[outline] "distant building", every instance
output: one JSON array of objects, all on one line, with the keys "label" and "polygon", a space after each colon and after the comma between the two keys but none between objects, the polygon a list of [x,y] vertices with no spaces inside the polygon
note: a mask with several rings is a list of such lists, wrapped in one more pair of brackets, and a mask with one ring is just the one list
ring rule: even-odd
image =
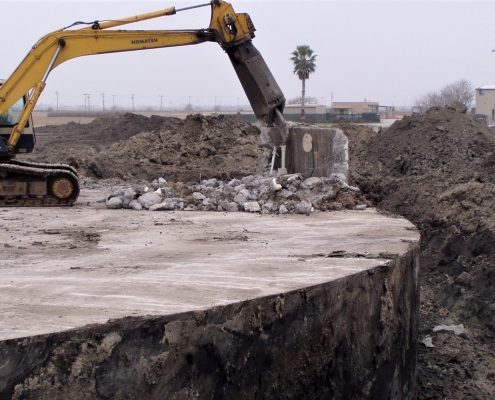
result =
[{"label": "distant building", "polygon": [[[326,105],[305,105],[305,119],[307,123],[326,122]],[[301,104],[296,104],[294,105],[286,105],[284,112],[284,118],[290,121],[300,121],[301,111]]]},{"label": "distant building", "polygon": [[377,102],[333,102],[332,114],[340,114],[344,115],[351,114],[374,113],[378,113],[379,103]]},{"label": "distant building", "polygon": [[[304,110],[305,108],[305,113],[306,115],[311,114],[325,114],[326,112],[326,106],[324,105],[305,105]],[[284,113],[287,114],[295,114],[300,115],[301,113],[301,106],[300,104],[296,104],[294,105],[287,105],[286,104]]]},{"label": "distant building", "polygon": [[476,115],[481,117],[482,115],[486,117],[487,124],[494,125],[495,123],[495,85],[485,85],[475,89],[476,93]]},{"label": "distant building", "polygon": [[343,116],[348,115],[376,114],[380,114],[380,117],[386,119],[391,119],[395,118],[395,107],[391,106],[380,106],[378,102],[363,101],[365,102],[334,102],[331,112],[337,119],[339,115]]}]

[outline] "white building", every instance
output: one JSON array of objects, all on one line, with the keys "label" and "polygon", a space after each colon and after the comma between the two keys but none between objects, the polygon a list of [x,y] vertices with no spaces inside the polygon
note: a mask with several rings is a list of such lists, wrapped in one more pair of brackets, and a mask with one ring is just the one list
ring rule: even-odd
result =
[{"label": "white building", "polygon": [[485,85],[475,89],[476,93],[476,115],[485,115],[487,119],[487,123],[491,125],[495,124],[495,85]]}]

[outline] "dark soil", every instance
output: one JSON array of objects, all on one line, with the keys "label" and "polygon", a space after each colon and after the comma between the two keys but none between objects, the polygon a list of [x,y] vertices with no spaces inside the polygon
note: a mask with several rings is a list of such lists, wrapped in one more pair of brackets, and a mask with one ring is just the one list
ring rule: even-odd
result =
[{"label": "dark soil", "polygon": [[[360,187],[366,195],[379,209],[406,217],[420,229],[422,237],[421,256],[421,311],[420,336],[432,335],[434,348],[420,347],[420,399],[495,399],[495,234],[495,131],[470,116],[448,108],[429,110],[425,115],[408,117],[377,133],[366,127],[343,125],[342,129],[349,136],[351,182]],[[449,333],[433,333],[432,328],[437,325],[457,325],[463,323],[467,332],[459,336]]]},{"label": "dark soil", "polygon": [[190,115],[184,120],[176,118],[156,116],[149,117],[128,113],[124,115],[97,118],[91,124],[79,124],[73,123],[57,126],[45,126],[37,129],[40,139],[34,152],[29,158],[42,162],[60,162],[67,163],[77,168],[81,176],[100,178],[143,179],[150,181],[158,177],[177,182],[189,182],[204,178],[230,179],[258,173],[260,167],[258,138],[259,129],[239,117],[207,117],[200,115]]}]

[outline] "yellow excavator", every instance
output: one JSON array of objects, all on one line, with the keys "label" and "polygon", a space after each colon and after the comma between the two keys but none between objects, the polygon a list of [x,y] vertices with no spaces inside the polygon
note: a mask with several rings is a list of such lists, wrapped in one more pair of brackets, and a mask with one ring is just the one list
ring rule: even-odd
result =
[{"label": "yellow excavator", "polygon": [[[248,14],[236,14],[230,4],[221,0],[214,0],[208,3],[182,8],[173,7],[149,13],[117,20],[97,21],[88,23],[78,22],[45,36],[38,41],[11,76],[0,84],[0,206],[50,206],[73,205],[79,194],[79,184],[76,170],[69,165],[32,163],[14,159],[17,153],[31,153],[36,142],[31,114],[52,70],[65,61],[81,56],[199,44],[205,42],[217,42],[228,55],[263,131],[282,137],[282,144],[287,140],[288,132],[283,116],[285,98],[259,51],[252,44],[255,28]],[[209,28],[196,30],[133,30],[111,29],[132,23],[167,16],[198,7],[211,7],[211,18]]]}]

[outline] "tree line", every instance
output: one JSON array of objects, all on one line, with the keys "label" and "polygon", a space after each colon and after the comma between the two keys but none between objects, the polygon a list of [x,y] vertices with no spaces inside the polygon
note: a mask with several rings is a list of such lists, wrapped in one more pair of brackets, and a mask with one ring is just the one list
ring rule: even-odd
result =
[{"label": "tree line", "polygon": [[439,91],[432,91],[422,95],[415,99],[415,107],[419,108],[420,112],[422,113],[432,107],[441,107],[450,105],[452,102],[456,101],[465,105],[469,109],[475,97],[474,89],[471,83],[464,79],[462,79],[445,86]]}]

